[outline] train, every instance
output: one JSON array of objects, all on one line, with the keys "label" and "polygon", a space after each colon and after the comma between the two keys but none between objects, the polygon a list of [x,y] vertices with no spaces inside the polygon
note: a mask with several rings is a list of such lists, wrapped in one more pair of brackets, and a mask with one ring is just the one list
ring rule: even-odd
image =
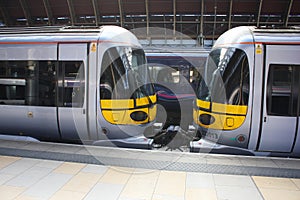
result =
[{"label": "train", "polygon": [[0,136],[16,136],[36,140],[90,144],[94,145],[145,148],[150,148],[155,134],[156,103],[157,99],[147,66],[144,50],[134,35],[126,29],[115,26],[87,27],[52,27],[0,28]]},{"label": "train", "polygon": [[300,100],[300,92],[299,88],[300,78],[300,27],[280,28],[257,27],[241,26],[227,31],[219,37],[210,51],[206,64],[202,80],[196,86],[196,98],[193,109],[194,124],[201,138],[197,141],[191,141],[191,152],[209,152],[254,155],[300,157],[300,128],[299,124]]},{"label": "train", "polygon": [[157,101],[158,107],[157,122],[164,122],[164,129],[172,125],[185,127],[193,121],[192,112],[192,103],[195,97],[195,83],[200,81],[202,72],[204,68],[205,62],[208,55],[208,50],[188,51],[180,51],[168,52],[156,50],[149,51],[145,50],[146,54],[147,62],[154,87],[157,94]]},{"label": "train", "polygon": [[[157,115],[156,122],[162,124],[162,128],[159,135],[158,133],[154,139],[153,147],[159,147],[170,146],[174,140],[175,135],[187,136],[178,129],[181,129],[187,131],[190,125],[193,121],[192,109],[195,96],[195,83],[200,81],[202,72],[208,55],[209,50],[202,48],[183,49],[171,48],[160,48],[152,49],[145,48],[147,63],[157,97]],[[191,139],[191,137],[179,137],[175,147],[173,149],[179,148],[182,146],[188,146]]]}]

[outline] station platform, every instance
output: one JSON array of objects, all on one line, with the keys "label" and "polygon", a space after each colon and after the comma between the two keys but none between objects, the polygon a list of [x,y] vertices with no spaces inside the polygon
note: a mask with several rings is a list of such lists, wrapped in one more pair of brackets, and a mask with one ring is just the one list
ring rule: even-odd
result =
[{"label": "station platform", "polygon": [[79,199],[90,200],[192,200],[208,199],[229,200],[241,199],[245,200],[268,199],[274,200],[279,199],[300,200],[300,159],[265,157],[254,157],[200,153],[194,153],[169,151],[126,149],[53,143],[21,141],[0,140],[0,200],[10,199],[21,200],[75,200]]}]

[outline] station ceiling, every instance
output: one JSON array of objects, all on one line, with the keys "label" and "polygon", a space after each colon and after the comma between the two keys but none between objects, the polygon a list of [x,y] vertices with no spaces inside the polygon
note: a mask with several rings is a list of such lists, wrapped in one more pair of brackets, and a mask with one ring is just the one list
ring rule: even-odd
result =
[{"label": "station ceiling", "polygon": [[[192,38],[216,39],[220,34],[233,27],[244,25],[273,27],[300,26],[300,0],[0,0],[0,22],[2,26],[12,27],[13,26],[55,26],[60,25],[83,26],[118,25],[130,30],[133,29],[144,29],[144,32],[137,32],[139,38],[148,37],[176,37],[177,33],[182,33]],[[152,33],[153,27],[155,31],[160,28],[169,30],[168,34],[164,33]]]}]

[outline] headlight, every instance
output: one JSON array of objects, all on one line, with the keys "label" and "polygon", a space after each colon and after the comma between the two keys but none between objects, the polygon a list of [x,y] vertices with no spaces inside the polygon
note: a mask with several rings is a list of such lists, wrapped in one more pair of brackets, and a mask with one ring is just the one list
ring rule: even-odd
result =
[{"label": "headlight", "polygon": [[215,118],[209,114],[201,114],[199,117],[199,121],[204,125],[209,125],[214,123],[215,122]]},{"label": "headlight", "polygon": [[134,111],[136,112],[132,112],[130,115],[131,119],[133,119],[135,121],[144,121],[148,118],[148,114],[146,112],[140,111]]}]

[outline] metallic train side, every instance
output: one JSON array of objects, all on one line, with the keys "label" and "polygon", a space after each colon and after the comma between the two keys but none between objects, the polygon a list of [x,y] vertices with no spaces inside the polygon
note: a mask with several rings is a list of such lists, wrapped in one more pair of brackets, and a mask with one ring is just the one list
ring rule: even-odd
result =
[{"label": "metallic train side", "polygon": [[299,85],[300,57],[300,29],[261,29],[253,27],[237,27],[223,34],[216,42],[207,61],[203,82],[198,84],[197,98],[194,109],[194,122],[203,138],[198,141],[191,142],[191,151],[197,151],[226,152],[235,154],[293,156],[300,157],[300,151],[299,105],[300,99]]},{"label": "metallic train side", "polygon": [[[105,26],[98,28],[86,28],[58,27],[2,29],[0,31],[0,134],[6,135],[27,136],[40,140],[76,142],[101,145],[113,145],[129,147],[135,146],[147,149],[151,144],[151,140],[144,137],[146,133],[153,134],[152,128],[156,114],[156,96],[149,79],[144,52],[136,37],[128,31],[122,28],[114,26]],[[105,82],[106,78],[104,72],[116,78]],[[128,78],[129,74],[136,77],[135,82]],[[118,86],[120,90],[115,91],[113,86]],[[127,88],[120,89],[125,84]],[[116,104],[119,108],[115,109]]]}]

